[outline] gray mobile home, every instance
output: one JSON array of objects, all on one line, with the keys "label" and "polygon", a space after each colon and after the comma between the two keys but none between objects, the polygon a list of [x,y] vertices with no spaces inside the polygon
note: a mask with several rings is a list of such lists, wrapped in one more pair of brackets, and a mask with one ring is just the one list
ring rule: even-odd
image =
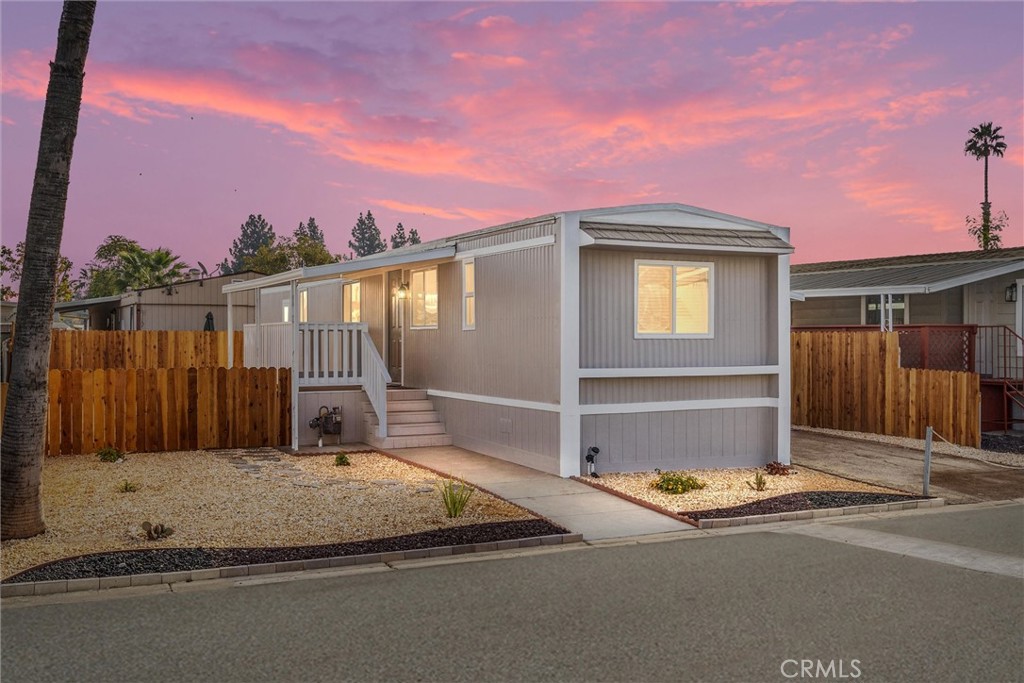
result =
[{"label": "gray mobile home", "polygon": [[596,471],[631,471],[675,468],[752,466],[789,458],[789,229],[678,204],[654,204],[558,213],[515,222],[336,264],[301,269],[222,287],[231,309],[234,297],[256,291],[256,322],[246,326],[245,364],[293,368],[293,447],[316,442],[317,434],[305,426],[321,407],[341,407],[343,441],[365,441],[382,449],[450,443],[565,477],[582,473],[588,448],[597,447]]}]

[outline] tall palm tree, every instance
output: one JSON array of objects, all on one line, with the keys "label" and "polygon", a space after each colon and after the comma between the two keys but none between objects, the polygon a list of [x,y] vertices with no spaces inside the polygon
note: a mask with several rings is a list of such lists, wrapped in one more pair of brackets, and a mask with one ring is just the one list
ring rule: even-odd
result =
[{"label": "tall palm tree", "polygon": [[13,342],[12,368],[0,442],[0,539],[26,538],[46,531],[39,497],[46,429],[49,352],[57,272],[68,192],[69,174],[81,105],[84,71],[96,6],[96,1],[66,0],[59,24],[55,59],[51,64],[27,226],[26,249]]},{"label": "tall palm tree", "polygon": [[1001,126],[994,126],[992,122],[985,122],[969,130],[971,137],[965,142],[964,153],[984,160],[984,200],[982,204],[982,221],[979,232],[979,240],[983,249],[988,249],[991,241],[991,206],[988,193],[989,178],[988,161],[990,156],[1002,157],[1007,147],[1000,132]]}]

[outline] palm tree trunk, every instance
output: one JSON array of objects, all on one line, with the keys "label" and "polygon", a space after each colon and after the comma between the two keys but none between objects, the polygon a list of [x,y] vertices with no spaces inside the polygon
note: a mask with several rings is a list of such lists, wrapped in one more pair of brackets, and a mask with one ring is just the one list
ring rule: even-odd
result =
[{"label": "palm tree trunk", "polygon": [[49,350],[57,271],[69,182],[69,174],[81,103],[85,64],[97,2],[68,0],[64,4],[59,26],[55,59],[50,65],[50,76],[44,108],[39,149],[28,218],[25,255],[13,342],[12,366],[0,447],[0,539],[26,538],[46,531],[41,509],[40,488],[46,431]]},{"label": "palm tree trunk", "polygon": [[988,154],[984,158],[984,201],[987,206],[989,202],[988,185]]}]

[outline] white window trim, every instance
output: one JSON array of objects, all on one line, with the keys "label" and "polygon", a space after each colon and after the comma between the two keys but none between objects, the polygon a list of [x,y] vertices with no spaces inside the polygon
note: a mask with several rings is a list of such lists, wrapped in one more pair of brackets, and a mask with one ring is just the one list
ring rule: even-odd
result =
[{"label": "white window trim", "polygon": [[[675,261],[643,259],[636,259],[634,263],[634,326],[633,335],[635,340],[668,339],[713,339],[715,330],[715,263],[709,262]],[[676,292],[675,271],[676,267],[708,268],[708,333],[700,333],[640,334],[639,329],[639,284],[638,279],[639,267],[644,265],[667,266],[673,267],[671,289],[672,329],[675,329],[676,303]]]},{"label": "white window trim", "polygon": [[415,293],[413,287],[416,273],[434,271],[437,290],[438,302],[438,323],[440,319],[440,283],[439,274],[437,266],[410,270],[409,281],[410,290],[409,295],[409,308],[410,312],[409,319],[409,330],[434,330],[438,329],[438,324],[416,326],[412,324],[415,317]]},{"label": "white window trim", "polygon": [[[462,300],[461,304],[462,326],[462,331],[471,331],[476,329],[476,309],[475,305],[476,293],[476,279],[475,258],[467,258],[461,262],[462,288]],[[467,292],[466,283],[466,269],[468,265],[472,265],[474,272],[474,283],[472,292]],[[467,321],[467,302],[469,298],[473,298],[474,302],[474,321],[471,325]]]},{"label": "white window trim", "polygon": [[[904,296],[903,306],[904,320],[902,323],[895,323],[893,324],[906,325],[911,324],[910,313],[910,301],[911,295],[908,293],[895,293],[891,296]],[[887,294],[875,294],[871,295],[864,295],[860,297],[861,301],[861,325],[867,325],[868,301],[869,298],[879,297],[881,306],[881,298]]]}]

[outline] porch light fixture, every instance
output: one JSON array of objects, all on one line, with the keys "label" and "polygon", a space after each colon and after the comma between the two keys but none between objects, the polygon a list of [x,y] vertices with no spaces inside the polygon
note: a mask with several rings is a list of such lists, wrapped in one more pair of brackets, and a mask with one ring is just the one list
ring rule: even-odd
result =
[{"label": "porch light fixture", "polygon": [[403,300],[407,298],[409,289],[407,284],[403,283],[397,288],[397,295],[400,300]]},{"label": "porch light fixture", "polygon": [[1017,301],[1017,284],[1013,283],[1005,288],[1004,294],[1004,298],[1005,302],[1009,303],[1013,303]]}]

